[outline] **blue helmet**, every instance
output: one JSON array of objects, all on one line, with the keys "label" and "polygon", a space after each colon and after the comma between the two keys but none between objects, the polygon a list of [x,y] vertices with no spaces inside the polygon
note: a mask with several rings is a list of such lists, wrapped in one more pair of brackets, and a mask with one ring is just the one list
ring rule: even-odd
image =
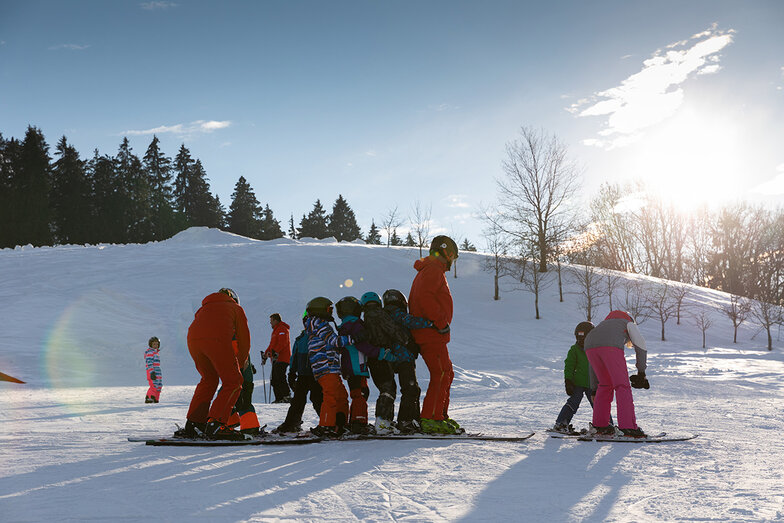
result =
[{"label": "blue helmet", "polygon": [[377,302],[378,306],[382,306],[382,302],[380,298],[377,293],[371,291],[363,294],[360,301],[364,309],[368,304]]}]

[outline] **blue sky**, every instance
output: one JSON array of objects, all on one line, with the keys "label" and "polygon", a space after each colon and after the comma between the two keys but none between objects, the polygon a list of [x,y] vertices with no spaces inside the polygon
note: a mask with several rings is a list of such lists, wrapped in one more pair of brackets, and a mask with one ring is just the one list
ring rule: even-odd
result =
[{"label": "blue sky", "polygon": [[0,133],[21,138],[28,124],[40,126],[52,146],[63,133],[86,158],[94,148],[113,155],[124,135],[141,156],[155,133],[171,157],[183,142],[204,163],[212,187],[226,207],[239,175],[247,177],[262,204],[268,203],[282,223],[293,213],[297,223],[319,197],[328,209],[341,192],[355,210],[363,231],[395,205],[407,216],[416,200],[432,208],[433,230],[464,237],[481,246],[481,224],[474,217],[481,204],[493,203],[506,143],[516,138],[521,126],[540,127],[561,137],[584,172],[584,196],[594,194],[600,183],[641,177],[680,204],[741,198],[784,205],[784,30],[784,1],[541,2],[286,2],[92,1],[0,1]]}]

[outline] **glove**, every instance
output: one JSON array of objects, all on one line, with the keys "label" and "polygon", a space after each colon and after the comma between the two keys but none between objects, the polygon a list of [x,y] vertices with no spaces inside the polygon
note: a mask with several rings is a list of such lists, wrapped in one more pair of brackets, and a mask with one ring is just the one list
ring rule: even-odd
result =
[{"label": "glove", "polygon": [[437,329],[437,332],[440,334],[446,334],[450,333],[450,325],[448,324],[442,329]]},{"label": "glove", "polygon": [[565,390],[567,395],[570,396],[574,393],[574,389],[575,385],[573,381],[568,379],[565,379]]},{"label": "glove", "polygon": [[370,336],[369,332],[363,329],[352,335],[350,337],[352,341],[351,345],[355,345],[357,343],[365,343],[369,342]]},{"label": "glove", "polygon": [[297,377],[295,373],[291,372],[289,372],[288,377],[288,383],[290,390],[294,390],[296,383]]},{"label": "glove", "polygon": [[268,357],[266,353],[262,353],[262,365],[265,365],[268,358]]},{"label": "glove", "polygon": [[150,372],[150,379],[154,381],[157,379],[157,374],[154,372]]},{"label": "glove", "polygon": [[398,360],[391,350],[385,348],[381,348],[378,357],[378,361],[387,361],[393,363],[397,362]]},{"label": "glove", "polygon": [[270,356],[271,360],[274,362],[276,362],[278,358],[278,353],[273,351]]},{"label": "glove", "polygon": [[256,374],[257,372],[257,370],[253,364],[251,362],[251,368],[252,374]]},{"label": "glove", "polygon": [[645,373],[639,371],[637,374],[630,376],[630,383],[633,388],[642,389],[649,389],[650,387],[649,383],[645,376]]}]

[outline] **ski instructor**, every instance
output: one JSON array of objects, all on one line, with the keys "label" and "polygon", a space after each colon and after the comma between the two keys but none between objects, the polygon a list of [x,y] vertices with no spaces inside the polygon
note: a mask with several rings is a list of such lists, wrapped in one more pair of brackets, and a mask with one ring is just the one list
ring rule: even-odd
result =
[{"label": "ski instructor", "polygon": [[[248,360],[250,345],[250,335],[246,316],[233,289],[223,288],[205,297],[188,331],[187,340],[189,351],[202,380],[196,386],[190,405],[185,427],[174,433],[177,437],[239,440],[246,439],[244,434],[229,428],[226,424],[241,391],[243,380],[241,369]],[[222,386],[214,401],[212,401],[220,379]],[[231,343],[236,338],[237,353]]]},{"label": "ski instructor", "polygon": [[450,340],[450,325],[453,313],[453,301],[445,274],[458,257],[458,247],[450,237],[441,235],[433,239],[428,256],[415,262],[414,267],[417,271],[409,295],[409,311],[410,315],[428,319],[434,324],[434,328],[415,329],[411,332],[420,348],[420,352],[429,370],[430,378],[421,413],[421,428],[423,432],[453,434],[463,432],[458,424],[448,416],[451,383],[454,376],[453,366],[449,356],[447,344]]}]

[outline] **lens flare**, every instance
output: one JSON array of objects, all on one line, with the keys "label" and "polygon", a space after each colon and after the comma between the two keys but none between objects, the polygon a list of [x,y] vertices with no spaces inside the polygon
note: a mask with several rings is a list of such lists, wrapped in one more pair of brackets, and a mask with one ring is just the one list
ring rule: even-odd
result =
[{"label": "lens flare", "polygon": [[354,284],[353,280],[347,278],[341,287],[351,288]]}]

